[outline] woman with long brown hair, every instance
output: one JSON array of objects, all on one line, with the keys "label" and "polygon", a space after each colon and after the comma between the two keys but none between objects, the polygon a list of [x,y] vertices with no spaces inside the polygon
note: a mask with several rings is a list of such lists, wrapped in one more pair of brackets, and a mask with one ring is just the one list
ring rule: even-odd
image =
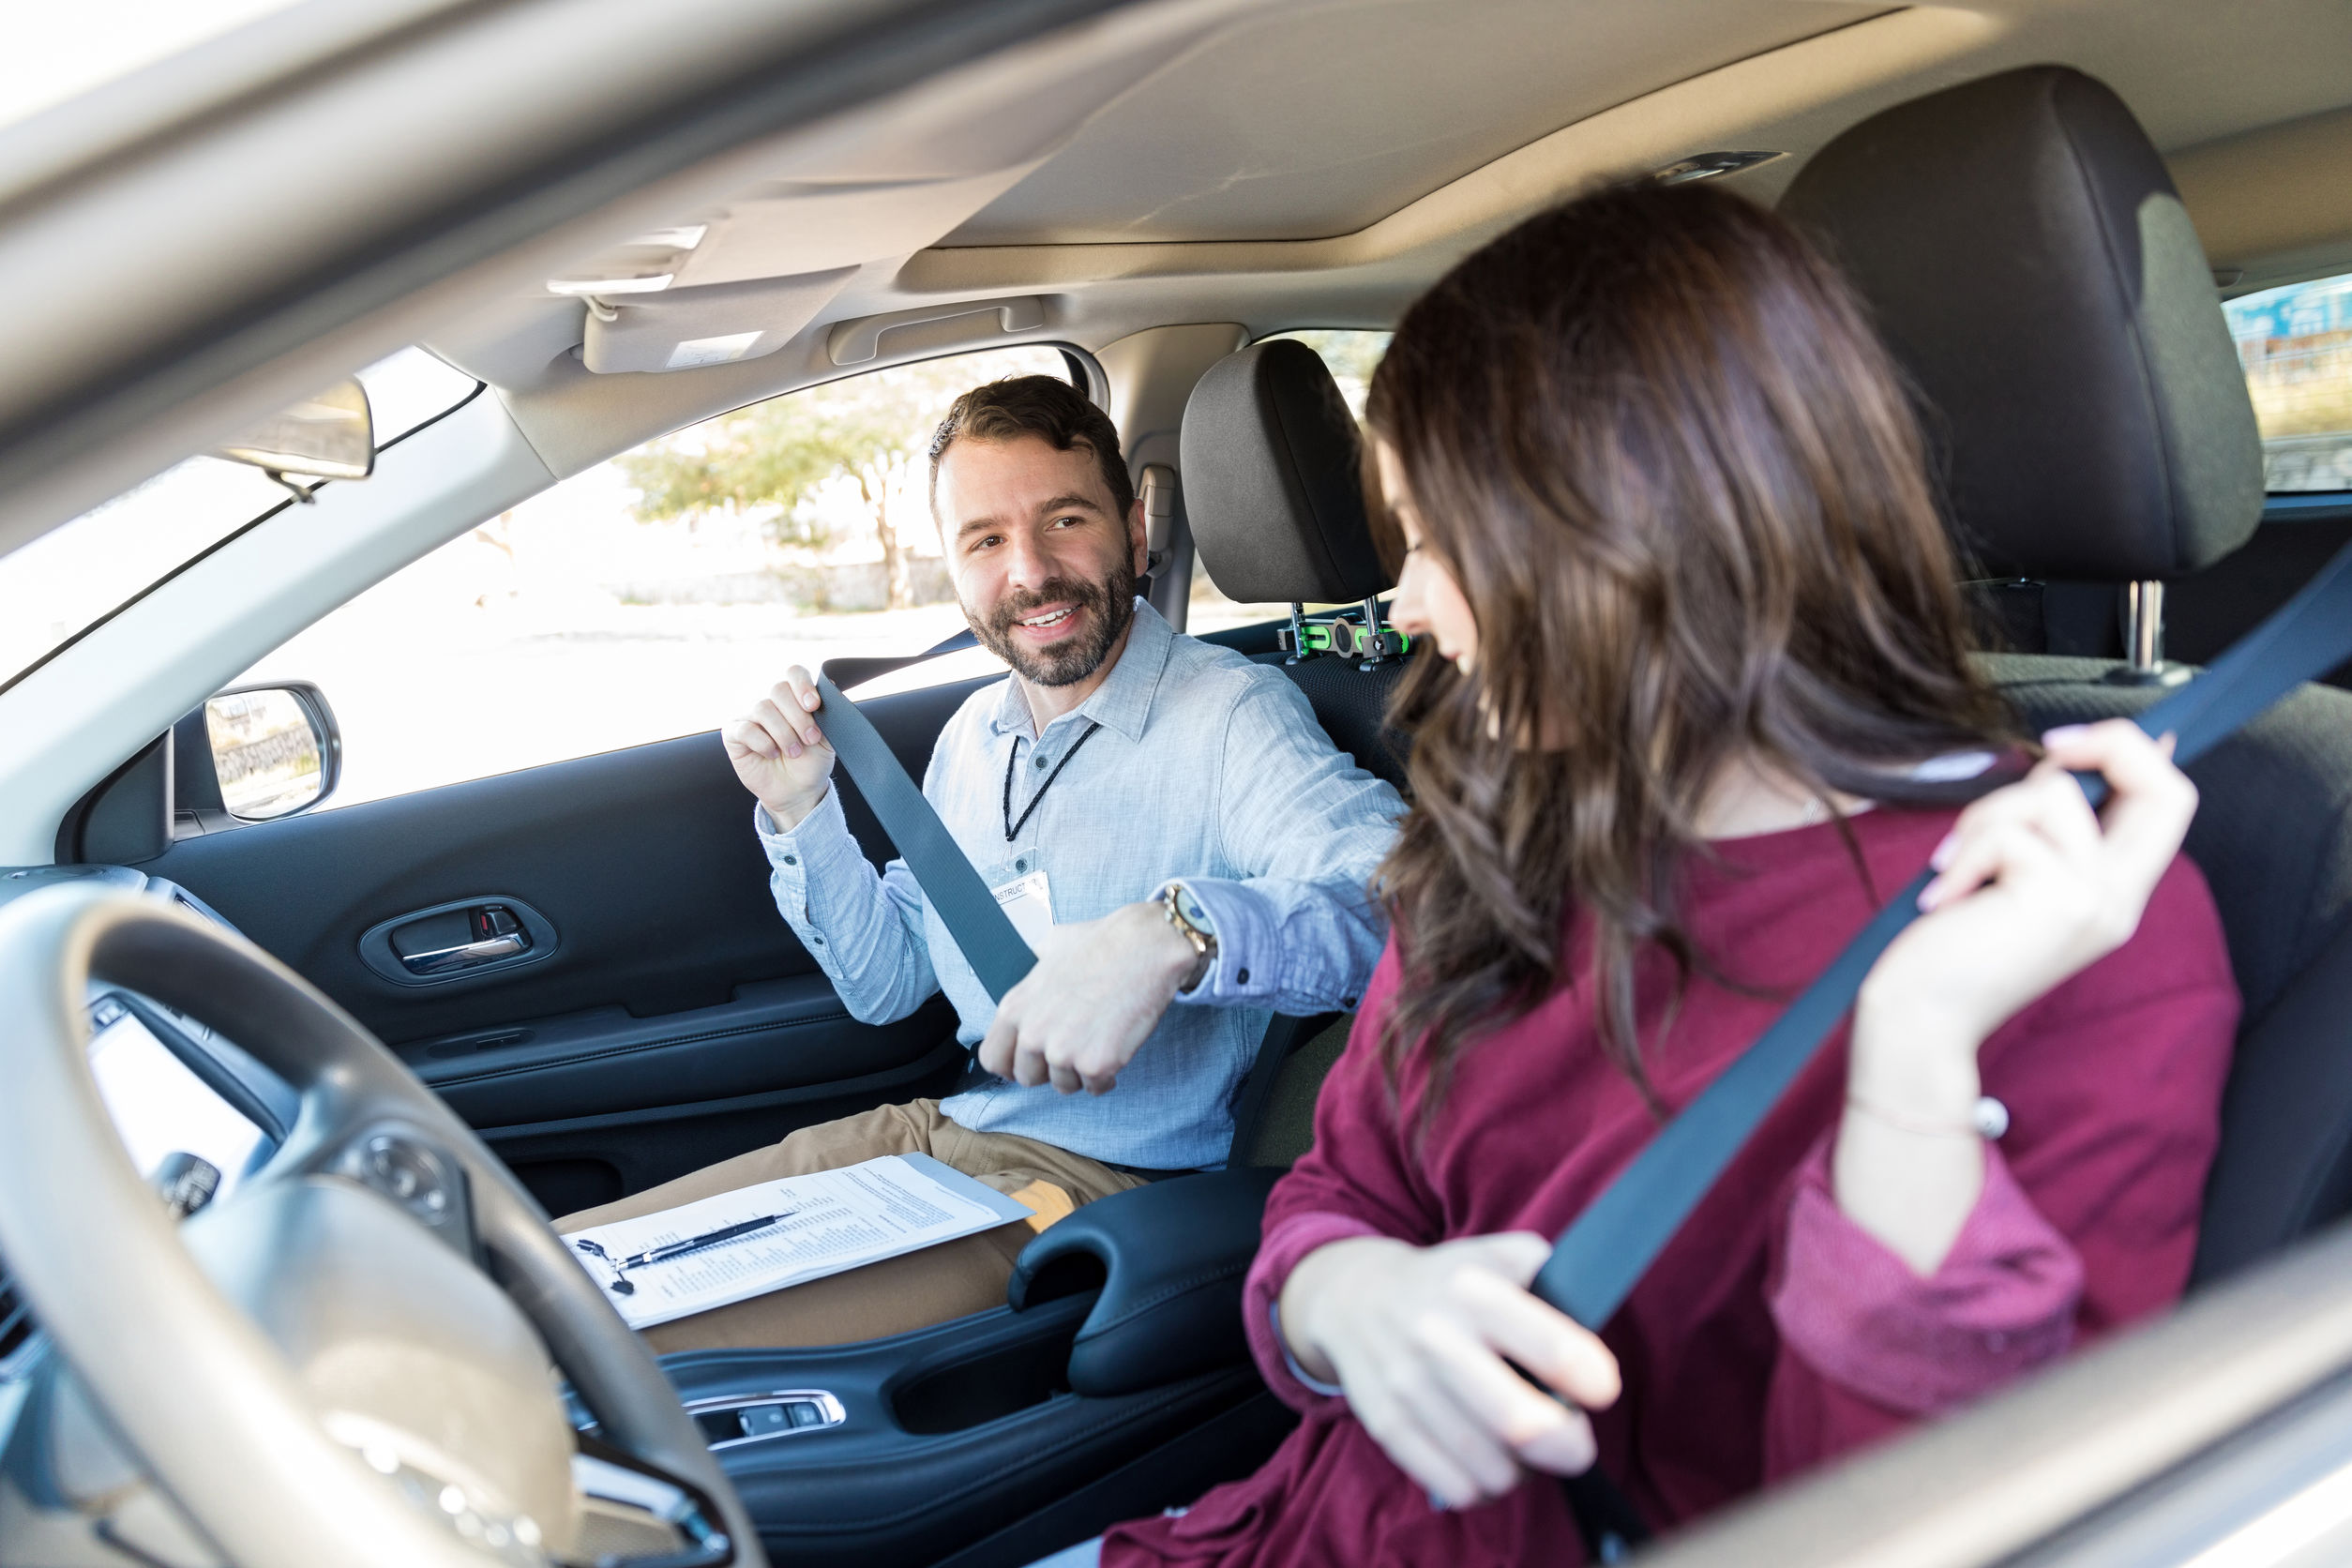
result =
[{"label": "woman with long brown hair", "polygon": [[[1560,1488],[1526,1478],[1599,1463],[1660,1527],[1968,1399],[2177,1297],[2186,1279],[2239,1003],[2210,895],[2179,850],[2195,795],[2161,746],[2122,723],[2049,733],[2033,758],[1978,674],[1918,428],[1897,375],[1838,273],[1779,219],[1707,187],[1599,191],[1532,219],[1463,263],[1410,310],[1374,383],[1368,416],[1381,490],[1407,549],[1394,620],[1430,643],[1398,694],[1415,807],[1378,881],[1395,935],[1318,1107],[1315,1148],[1274,1191],[1248,1294],[1248,1328],[1268,1379],[1304,1418],[1269,1466],[1177,1516],[1120,1527],[1101,1544],[1106,1563],[1572,1562],[1581,1550]],[[1599,1336],[1528,1293],[1548,1244],[1924,863],[1936,864],[1922,915],[1877,963],[1848,1027],[1804,1074]],[[2115,792],[2101,820],[2064,770],[2103,771]]]}]

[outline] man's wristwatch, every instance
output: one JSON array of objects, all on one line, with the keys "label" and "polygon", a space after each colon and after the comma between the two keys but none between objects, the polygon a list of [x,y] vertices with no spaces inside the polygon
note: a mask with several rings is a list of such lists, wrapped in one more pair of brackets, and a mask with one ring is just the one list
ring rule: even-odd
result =
[{"label": "man's wristwatch", "polygon": [[1153,902],[1159,903],[1168,923],[1192,944],[1196,955],[1195,962],[1178,987],[1178,995],[1190,994],[1205,978],[1217,957],[1217,938],[1213,920],[1205,909],[1181,882],[1169,882],[1153,895]]}]

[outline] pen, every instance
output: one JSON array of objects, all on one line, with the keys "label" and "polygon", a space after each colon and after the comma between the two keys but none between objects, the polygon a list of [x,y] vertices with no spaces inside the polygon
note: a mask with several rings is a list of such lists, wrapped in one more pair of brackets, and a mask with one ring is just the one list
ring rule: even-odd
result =
[{"label": "pen", "polygon": [[726,1227],[691,1238],[650,1248],[618,1260],[614,1266],[623,1269],[644,1266],[676,1258],[705,1247],[718,1244],[776,1224],[796,1211],[789,1210]]}]

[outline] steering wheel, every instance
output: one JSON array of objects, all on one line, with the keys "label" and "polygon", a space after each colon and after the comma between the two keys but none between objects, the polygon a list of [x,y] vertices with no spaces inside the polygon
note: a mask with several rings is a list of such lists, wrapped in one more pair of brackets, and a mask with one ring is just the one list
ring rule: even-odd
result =
[{"label": "steering wheel", "polygon": [[[532,1568],[596,1550],[572,1461],[586,1445],[668,1500],[674,1539],[663,1564],[765,1564],[744,1509],[652,1355],[558,1239],[540,1207],[475,1136],[359,1024],[308,983],[245,940],[156,898],[61,883],[0,906],[0,1251],[74,1380],[189,1519],[241,1568],[314,1568],[324,1562],[387,1568]],[[148,995],[213,1026],[290,1083],[300,1106],[280,1149],[234,1193],[180,1225],[130,1162],[88,1066],[87,996],[93,979]],[[552,1373],[560,1368],[598,1422],[604,1440],[576,1440]]]}]

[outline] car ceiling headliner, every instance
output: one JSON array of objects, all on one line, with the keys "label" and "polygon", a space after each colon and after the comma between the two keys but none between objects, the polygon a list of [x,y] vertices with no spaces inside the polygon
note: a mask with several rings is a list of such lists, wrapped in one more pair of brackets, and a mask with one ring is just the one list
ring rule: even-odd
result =
[{"label": "car ceiling headliner", "polygon": [[945,246],[1320,238],[1354,232],[1481,165],[1576,120],[1712,68],[1892,8],[1875,0],[1645,0],[1639,7],[1600,0],[1372,0],[1274,11],[1224,30],[1131,89],[1034,172],[943,238]]},{"label": "car ceiling headliner", "polygon": [[[1637,172],[1703,149],[1753,146],[1792,155],[1735,178],[1736,187],[1769,202],[1811,151],[1862,114],[1947,83],[2028,62],[2070,63],[2115,85],[2173,160],[2218,265],[2302,267],[2352,232],[2352,196],[2290,188],[2264,204],[2221,174],[2258,162],[2267,128],[2294,129],[2315,164],[2352,149],[2352,88],[2341,0],[2269,0],[2261,6],[2214,7],[2206,0],[1971,0],[1965,6],[1896,8],[1867,0],[1278,0],[1220,16],[1155,53],[963,106],[961,117],[792,163],[733,203],[679,217],[710,222],[711,236],[679,269],[677,293],[846,266],[855,273],[785,349],[755,361],[670,373],[592,376],[579,366],[581,306],[543,296],[511,299],[430,346],[494,383],[559,474],[692,419],[844,371],[822,349],[830,324],[938,300],[1034,294],[1047,302],[1047,336],[1091,348],[1164,322],[1233,321],[1256,332],[1289,325],[1380,326],[1455,259],[1523,214],[1601,174]],[[957,340],[953,333],[887,339],[880,363],[1016,339]],[[667,309],[657,294],[623,308]]]}]

